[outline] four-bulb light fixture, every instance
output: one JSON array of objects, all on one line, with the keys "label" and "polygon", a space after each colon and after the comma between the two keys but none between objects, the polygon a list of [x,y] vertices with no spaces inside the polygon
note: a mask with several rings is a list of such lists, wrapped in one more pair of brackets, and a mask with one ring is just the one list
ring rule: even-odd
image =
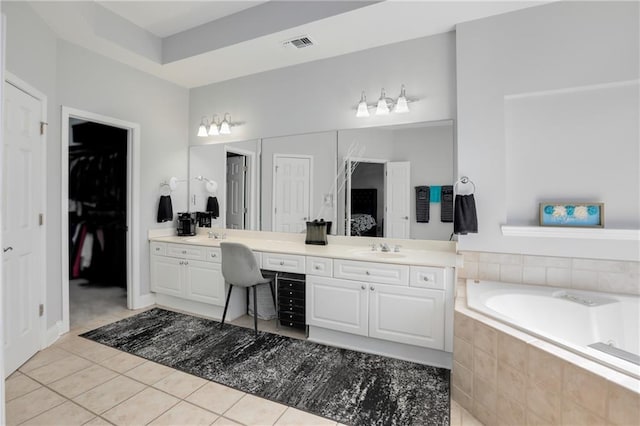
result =
[{"label": "four-bulb light fixture", "polygon": [[397,100],[387,97],[384,88],[381,90],[381,94],[376,104],[367,104],[366,96],[363,90],[360,101],[357,107],[356,117],[370,117],[369,109],[375,108],[375,115],[387,115],[392,111],[395,113],[405,113],[409,112],[408,103],[416,100],[406,98],[405,87],[406,86],[402,85],[400,95]]},{"label": "four-bulb light fixture", "polygon": [[210,123],[206,116],[203,116],[200,123],[198,131],[197,136],[202,137],[222,135],[231,135],[231,127],[236,124],[231,123],[231,118],[229,113],[225,113],[222,122],[220,122],[218,115],[214,115]]}]

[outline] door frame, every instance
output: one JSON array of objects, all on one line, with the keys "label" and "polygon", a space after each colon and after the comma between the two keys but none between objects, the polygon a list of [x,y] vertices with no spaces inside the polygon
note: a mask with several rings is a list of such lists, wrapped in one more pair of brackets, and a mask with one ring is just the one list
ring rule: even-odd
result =
[{"label": "door frame", "polygon": [[[351,163],[354,162],[372,163],[385,165],[385,171],[386,169],[386,163],[391,161],[386,159],[380,159],[360,157],[344,157],[345,167],[345,194],[344,223],[345,225],[344,236],[351,236],[350,232],[351,230],[351,192],[352,188],[351,169]],[[386,224],[386,202],[383,214],[383,219]],[[384,189],[385,194],[383,194],[386,198],[386,180],[385,182]]]},{"label": "door frame", "polygon": [[126,245],[127,253],[127,309],[136,309],[145,305],[140,292],[140,238],[139,234],[140,212],[140,124],[126,121],[65,106],[62,106],[61,121],[61,222],[62,232],[61,245],[62,267],[62,333],[69,331],[70,312],[69,307],[69,244],[68,240],[69,228],[68,214],[69,152],[69,118],[76,118],[127,130],[127,211],[126,215],[127,227]]},{"label": "door frame", "polygon": [[[45,348],[50,344],[47,331],[47,316],[48,309],[46,309],[47,293],[46,271],[47,259],[46,244],[47,222],[47,161],[47,131],[48,126],[45,125],[44,130],[41,135],[41,163],[42,171],[39,184],[41,185],[42,190],[40,202],[40,210],[45,219],[40,227],[41,228],[40,243],[40,265],[38,277],[38,281],[40,286],[39,292],[41,300],[41,304],[45,305],[45,312],[41,317],[38,325],[39,329],[39,339],[41,348]],[[41,123],[47,123],[47,96],[15,75],[5,69],[4,74],[4,81],[38,100],[41,106]],[[58,329],[54,328],[55,336],[54,341],[58,334]],[[2,110],[2,114],[5,113],[3,104]],[[4,89],[3,91],[3,103],[4,101]],[[2,118],[4,121],[4,114]]]},{"label": "door frame", "polygon": [[245,156],[247,164],[251,164],[248,168],[249,175],[245,177],[247,183],[249,183],[245,193],[245,200],[248,214],[245,220],[249,219],[249,230],[257,230],[258,219],[257,210],[258,203],[257,190],[257,176],[256,161],[257,153],[252,151],[239,148],[232,147],[225,144],[224,149],[225,167],[225,171],[222,184],[225,206],[225,214],[223,218],[223,228],[226,228],[226,211],[227,195],[226,191],[227,185],[227,166],[226,161],[228,152]]},{"label": "door frame", "polygon": [[311,215],[313,211],[313,196],[314,178],[313,155],[291,154],[283,154],[273,153],[272,170],[272,200],[271,213],[272,221],[271,228],[272,232],[275,232],[276,216],[275,210],[276,206],[276,163],[278,158],[290,158],[309,159],[309,220],[312,220]]}]

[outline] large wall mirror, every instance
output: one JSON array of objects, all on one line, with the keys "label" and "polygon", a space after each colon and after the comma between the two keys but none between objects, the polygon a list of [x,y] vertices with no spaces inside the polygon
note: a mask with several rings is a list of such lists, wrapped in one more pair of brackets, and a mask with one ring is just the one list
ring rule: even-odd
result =
[{"label": "large wall mirror", "polygon": [[[212,196],[219,202],[219,216],[212,221],[213,225],[228,228],[300,233],[305,231],[306,220],[322,219],[332,222],[332,234],[356,236],[448,240],[453,230],[451,222],[441,217],[443,203],[439,196],[441,186],[453,185],[455,157],[453,120],[391,126],[321,132],[222,144],[195,146],[190,147],[190,211],[204,211]],[[196,180],[199,175],[219,183],[219,188],[216,194],[208,193],[205,181]],[[425,196],[424,187],[429,187],[431,196]]]}]

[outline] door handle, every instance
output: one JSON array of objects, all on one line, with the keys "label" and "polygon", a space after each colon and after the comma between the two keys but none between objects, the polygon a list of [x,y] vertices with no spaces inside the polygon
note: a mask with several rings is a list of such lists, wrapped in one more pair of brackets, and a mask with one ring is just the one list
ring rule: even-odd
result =
[{"label": "door handle", "polygon": [[9,251],[12,251],[13,249],[14,248],[10,246],[3,249],[4,254],[5,253]]}]

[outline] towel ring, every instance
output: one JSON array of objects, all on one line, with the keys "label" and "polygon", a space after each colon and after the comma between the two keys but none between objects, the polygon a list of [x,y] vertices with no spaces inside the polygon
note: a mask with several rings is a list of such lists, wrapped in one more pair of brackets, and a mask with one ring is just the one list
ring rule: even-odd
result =
[{"label": "towel ring", "polygon": [[[172,192],[170,185],[166,182],[162,182],[160,185],[161,191],[161,195],[164,196],[170,196]],[[162,191],[165,190],[167,191]]]},{"label": "towel ring", "polygon": [[466,176],[462,176],[454,185],[454,192],[458,194],[458,192],[457,188],[459,184],[467,185],[465,184],[471,184],[473,188],[471,194],[475,193],[476,187],[476,186],[473,181],[472,181]]}]

